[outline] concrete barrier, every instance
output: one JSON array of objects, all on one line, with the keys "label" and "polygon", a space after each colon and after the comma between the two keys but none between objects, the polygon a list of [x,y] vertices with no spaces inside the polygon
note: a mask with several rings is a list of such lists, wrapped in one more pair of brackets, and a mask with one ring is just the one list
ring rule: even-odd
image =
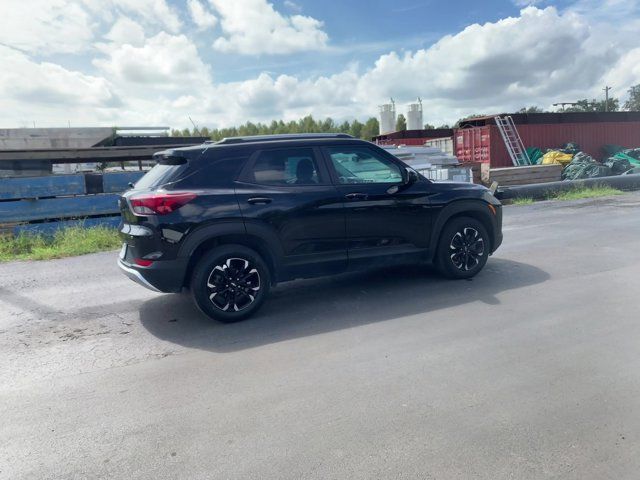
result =
[{"label": "concrete barrier", "polygon": [[580,180],[553,182],[542,184],[526,185],[503,187],[499,187],[496,193],[497,198],[502,200],[522,198],[531,198],[537,200],[545,199],[556,193],[572,190],[576,188],[603,186],[608,186],[626,191],[640,190],[640,174],[633,174],[608,177],[591,178]]}]

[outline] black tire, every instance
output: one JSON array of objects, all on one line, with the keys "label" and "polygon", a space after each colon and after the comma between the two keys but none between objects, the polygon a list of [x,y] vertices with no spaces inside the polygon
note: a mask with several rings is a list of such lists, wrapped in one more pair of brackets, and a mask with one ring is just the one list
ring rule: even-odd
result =
[{"label": "black tire", "polygon": [[271,283],[270,272],[264,261],[257,252],[241,245],[222,245],[211,250],[202,257],[194,269],[191,279],[191,292],[196,304],[202,312],[211,318],[226,323],[233,323],[247,318],[258,310],[268,295]]},{"label": "black tire", "polygon": [[480,221],[470,217],[458,217],[449,221],[443,228],[438,244],[435,263],[438,269],[444,276],[454,279],[462,279],[471,278],[481,271],[488,259],[491,247],[490,238],[486,229]]}]

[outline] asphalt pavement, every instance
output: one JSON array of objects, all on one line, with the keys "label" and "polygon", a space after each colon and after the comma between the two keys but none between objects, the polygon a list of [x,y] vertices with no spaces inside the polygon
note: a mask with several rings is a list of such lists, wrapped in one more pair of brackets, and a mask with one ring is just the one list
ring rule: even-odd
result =
[{"label": "asphalt pavement", "polygon": [[602,199],[505,207],[504,243],[480,275],[469,281],[446,281],[425,267],[396,268],[281,284],[254,319],[226,326],[208,320],[193,307],[189,296],[153,293],[131,282],[116,269],[116,251],[46,262],[0,263],[0,479],[404,479],[638,479],[640,468],[640,193]]}]

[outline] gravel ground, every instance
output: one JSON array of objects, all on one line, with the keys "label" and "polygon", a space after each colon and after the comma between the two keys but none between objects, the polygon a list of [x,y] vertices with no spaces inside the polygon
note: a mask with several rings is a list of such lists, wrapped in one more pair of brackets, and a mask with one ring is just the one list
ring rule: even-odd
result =
[{"label": "gravel ground", "polygon": [[640,466],[640,193],[601,199],[505,207],[505,243],[473,281],[447,282],[423,267],[397,268],[280,285],[255,319],[227,326],[206,320],[192,305],[188,296],[156,294],[134,284],[117,271],[115,251],[47,262],[0,263],[0,479],[92,478],[147,479],[274,478],[566,479],[637,479]]}]

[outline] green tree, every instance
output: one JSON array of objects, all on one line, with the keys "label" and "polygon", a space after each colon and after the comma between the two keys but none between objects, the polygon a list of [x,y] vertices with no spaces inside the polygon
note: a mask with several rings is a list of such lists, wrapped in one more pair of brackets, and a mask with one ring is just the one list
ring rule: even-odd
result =
[{"label": "green tree", "polygon": [[424,129],[427,130],[435,129],[435,126],[431,124],[428,123],[424,125]]},{"label": "green tree", "polygon": [[460,119],[455,123],[454,127],[459,127],[461,123],[467,120],[473,119],[474,118],[483,117],[487,116],[484,114],[473,114],[464,117]]},{"label": "green tree", "polygon": [[619,110],[619,100],[616,98],[609,98],[608,103],[608,108],[609,109],[605,108],[606,102],[603,98],[603,100],[592,99],[590,102],[588,99],[582,99],[577,101],[575,105],[565,109],[565,112],[603,112],[607,111],[611,112]]},{"label": "green tree", "polygon": [[336,132],[338,128],[332,118],[328,117],[327,118],[319,123],[318,129],[319,133],[331,133]]},{"label": "green tree", "polygon": [[349,129],[344,133],[348,133],[351,135],[356,138],[360,138],[361,137],[364,126],[364,124],[363,124],[356,119],[351,123],[351,124]]},{"label": "green tree", "polygon": [[516,113],[522,114],[531,113],[544,113],[543,109],[537,106],[531,106],[529,107],[524,107],[517,111]]},{"label": "green tree", "polygon": [[312,116],[313,115],[308,115],[299,120],[298,123],[299,133],[311,133],[318,132],[318,124]]},{"label": "green tree", "polygon": [[443,124],[436,127],[439,129],[449,129],[452,127],[448,124]]},{"label": "green tree", "polygon": [[339,125],[338,130],[339,133],[349,133],[351,126],[349,122],[345,120],[342,124]]},{"label": "green tree", "polygon": [[396,131],[403,131],[407,129],[406,119],[404,115],[400,113],[397,117],[396,124]]},{"label": "green tree", "polygon": [[370,140],[379,134],[379,123],[378,119],[374,117],[370,117],[365,123],[361,131],[360,138],[371,141]]},{"label": "green tree", "polygon": [[624,105],[624,109],[628,111],[640,111],[640,84],[631,87],[628,91],[629,98]]},{"label": "green tree", "polygon": [[277,134],[287,133],[287,126],[284,122],[283,120],[278,120],[278,126],[275,131],[271,133],[279,133]]},{"label": "green tree", "polygon": [[[379,133],[379,124],[377,119],[373,117],[368,119],[364,124],[358,120],[344,121],[337,125],[333,119],[316,120],[310,115],[297,120],[292,120],[286,123],[282,120],[274,120],[269,123],[253,123],[249,121],[237,127],[211,128],[204,127],[200,128],[200,134],[209,137],[213,140],[217,141],[226,137],[271,134],[310,133],[347,133],[355,137],[370,140]],[[189,129],[171,131],[171,136],[191,136]]]}]

